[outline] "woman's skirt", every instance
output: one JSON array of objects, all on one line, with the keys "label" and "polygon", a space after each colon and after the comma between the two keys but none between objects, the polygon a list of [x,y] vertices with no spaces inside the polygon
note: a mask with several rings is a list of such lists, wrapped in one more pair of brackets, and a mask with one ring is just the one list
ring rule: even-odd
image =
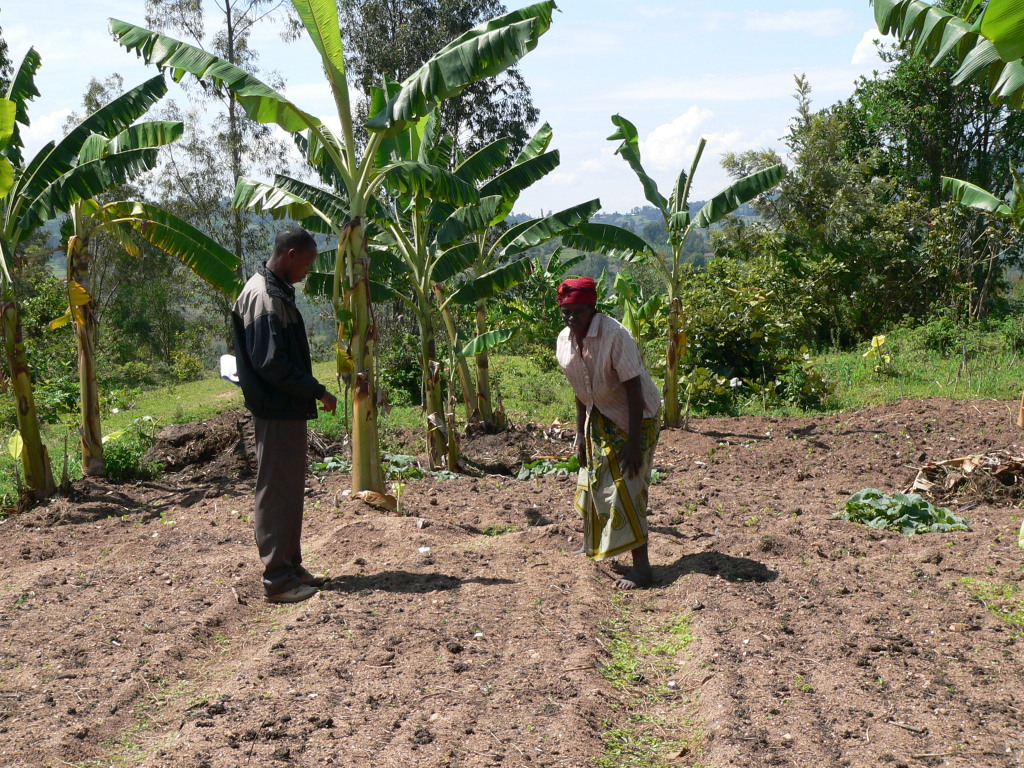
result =
[{"label": "woman's skirt", "polygon": [[653,457],[659,434],[660,415],[642,421],[642,464],[639,472],[633,477],[625,477],[619,467],[618,458],[627,441],[627,435],[610,419],[593,408],[588,421],[587,438],[587,466],[580,469],[575,498],[575,506],[584,519],[584,550],[588,558],[600,560],[631,550],[646,543],[648,539],[647,508]]}]

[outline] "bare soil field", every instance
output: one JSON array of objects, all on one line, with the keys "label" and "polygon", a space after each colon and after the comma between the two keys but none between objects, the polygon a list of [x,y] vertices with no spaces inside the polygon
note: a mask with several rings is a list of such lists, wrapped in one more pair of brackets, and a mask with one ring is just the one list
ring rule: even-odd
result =
[{"label": "bare soil field", "polygon": [[79,481],[73,495],[0,522],[0,766],[132,766],[188,768],[371,766],[450,768],[497,766],[856,766],[1024,767],[1024,642],[1009,610],[1021,608],[1024,553],[1016,543],[1022,515],[1012,488],[967,484],[949,507],[970,518],[970,532],[908,537],[835,518],[849,494],[869,486],[892,493],[908,488],[920,464],[1024,444],[1013,403],[932,399],[825,416],[794,418],[707,418],[662,433],[655,464],[663,477],[651,490],[653,588],[627,594],[611,589],[617,563],[594,564],[572,554],[582,531],[571,504],[575,478],[551,475],[520,481],[513,476],[523,458],[569,454],[570,443],[525,430],[466,441],[463,447],[479,476],[408,481],[397,516],[346,500],[347,475],[309,476],[304,549],[308,568],[331,575],[326,590],[306,603],[279,607],[263,602],[252,532],[251,464],[242,416],[234,414],[166,436],[160,447],[171,470],[159,481],[131,486]]}]

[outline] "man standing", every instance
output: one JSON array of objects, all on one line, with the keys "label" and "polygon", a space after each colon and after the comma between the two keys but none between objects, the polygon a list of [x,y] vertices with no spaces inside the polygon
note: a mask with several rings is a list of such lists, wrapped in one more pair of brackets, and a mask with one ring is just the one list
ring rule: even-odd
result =
[{"label": "man standing", "polygon": [[299,602],[314,596],[325,581],[302,567],[301,540],[307,447],[307,420],[317,418],[316,400],[324,411],[334,413],[337,398],[313,377],[309,345],[302,318],[296,306],[294,285],[306,277],[317,255],[315,239],[303,228],[291,227],[277,234],[273,254],[247,282],[237,300],[232,313],[232,328],[239,380],[246,406],[253,413],[258,467],[255,490],[255,539],[264,568],[263,583],[266,600],[277,603]]}]

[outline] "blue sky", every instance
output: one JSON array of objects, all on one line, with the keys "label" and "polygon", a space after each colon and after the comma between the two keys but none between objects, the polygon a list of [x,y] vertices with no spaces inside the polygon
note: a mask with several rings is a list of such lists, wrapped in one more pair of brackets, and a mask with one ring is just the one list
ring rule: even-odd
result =
[{"label": "blue sky", "polygon": [[[520,64],[543,118],[552,124],[562,159],[560,168],[521,197],[517,210],[531,214],[563,208],[599,196],[605,211],[626,210],[645,203],[640,185],[606,138],[614,130],[609,117],[618,112],[638,126],[645,166],[667,196],[681,167],[689,167],[697,140],[703,135],[709,142],[693,185],[691,199],[705,199],[729,182],[718,162],[722,152],[767,147],[783,151],[782,137],[794,112],[794,74],[807,73],[815,106],[823,107],[849,95],[858,76],[882,67],[870,40],[878,37],[868,0],[782,0],[771,5],[751,0],[723,0],[713,3],[684,0],[559,0],[560,13],[538,47]],[[154,73],[114,43],[106,30],[108,16],[144,24],[143,0],[19,0],[0,9],[0,23],[13,60],[18,62],[31,44],[44,60],[37,81],[42,97],[31,104],[30,150],[59,135],[66,116],[77,108],[90,78],[120,73],[131,86]],[[286,92],[298,105],[336,124],[314,49],[306,38],[287,45],[268,27],[253,39],[265,65],[286,77]],[[171,98],[184,98],[172,87]]]}]

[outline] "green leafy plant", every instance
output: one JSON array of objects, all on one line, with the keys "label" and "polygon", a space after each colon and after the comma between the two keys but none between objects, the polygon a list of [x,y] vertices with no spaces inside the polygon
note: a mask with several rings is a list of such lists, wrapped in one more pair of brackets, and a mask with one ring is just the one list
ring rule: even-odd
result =
[{"label": "green leafy plant", "polygon": [[1016,628],[1019,632],[1024,633],[1024,595],[1019,587],[1014,584],[986,582],[969,577],[963,577],[960,581],[970,590],[972,597],[998,618]]},{"label": "green leafy plant", "polygon": [[918,494],[894,494],[890,496],[876,489],[868,488],[853,494],[847,502],[844,511],[836,515],[850,521],[863,524],[873,528],[898,531],[908,536],[920,533],[962,531],[968,531],[968,519],[955,515],[947,509],[935,506]]},{"label": "green leafy plant", "polygon": [[163,469],[160,461],[146,460],[145,455],[154,442],[157,423],[151,416],[144,416],[133,420],[127,427],[103,437],[103,443],[107,477],[114,482],[120,483],[156,479]]},{"label": "green leafy plant", "polygon": [[893,375],[895,372],[892,355],[882,350],[887,340],[887,335],[875,335],[872,339],[868,350],[863,355],[866,361],[871,364],[874,372],[879,375]]},{"label": "green leafy plant", "polygon": [[565,475],[579,471],[580,467],[577,456],[572,456],[565,461],[555,461],[551,459],[540,459],[522,464],[517,476],[517,480],[527,480],[549,474],[558,474]]},{"label": "green leafy plant", "polygon": [[384,471],[387,478],[391,480],[417,479],[421,478],[426,474],[420,466],[415,456],[400,454],[389,454],[384,454]]},{"label": "green leafy plant", "polygon": [[348,458],[339,456],[326,456],[322,461],[313,463],[311,466],[312,472],[350,472],[352,466],[351,462]]}]

